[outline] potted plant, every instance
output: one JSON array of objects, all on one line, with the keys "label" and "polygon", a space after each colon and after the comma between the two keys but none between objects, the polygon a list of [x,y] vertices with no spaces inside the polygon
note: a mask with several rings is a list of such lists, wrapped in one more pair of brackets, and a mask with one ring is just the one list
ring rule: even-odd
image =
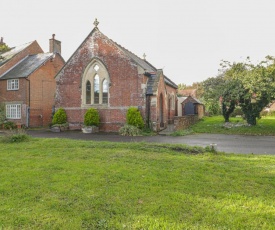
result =
[{"label": "potted plant", "polygon": [[97,109],[93,108],[91,108],[87,110],[84,116],[84,125],[82,129],[82,132],[85,133],[91,133],[98,132],[99,130],[98,125],[99,127],[100,119],[99,114]]},{"label": "potted plant", "polygon": [[62,131],[67,130],[69,126],[67,122],[67,116],[65,110],[63,108],[59,108],[55,113],[52,120],[51,131],[54,132],[58,132]]}]

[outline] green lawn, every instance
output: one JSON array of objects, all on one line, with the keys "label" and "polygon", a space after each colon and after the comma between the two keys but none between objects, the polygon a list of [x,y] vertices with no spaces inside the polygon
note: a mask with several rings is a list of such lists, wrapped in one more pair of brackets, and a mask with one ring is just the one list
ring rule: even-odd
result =
[{"label": "green lawn", "polygon": [[[264,117],[260,119],[257,120],[257,125],[255,126],[249,126],[235,127],[227,128],[223,127],[224,123],[224,120],[222,116],[215,116],[211,117],[205,117],[200,121],[196,124],[191,127],[192,132],[199,133],[214,133],[233,134],[254,135],[275,135],[275,117]],[[234,124],[246,123],[245,122],[242,118],[230,118],[230,122]]]},{"label": "green lawn", "polygon": [[275,223],[275,158],[271,156],[239,155],[231,155],[208,153],[199,148],[192,149],[183,146],[163,145],[144,143],[120,143],[81,141],[62,139],[32,139],[28,142],[8,144],[0,142],[0,171],[1,175],[0,192],[0,229],[178,229],[274,229]]}]

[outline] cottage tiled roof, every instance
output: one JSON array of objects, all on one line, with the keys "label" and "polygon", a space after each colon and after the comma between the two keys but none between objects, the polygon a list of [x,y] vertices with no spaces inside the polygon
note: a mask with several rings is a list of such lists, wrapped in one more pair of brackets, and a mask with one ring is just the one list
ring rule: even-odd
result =
[{"label": "cottage tiled roof", "polygon": [[8,51],[1,53],[0,54],[0,66],[1,66],[11,59],[17,54],[23,50],[31,44],[33,42],[31,42],[18,46],[12,48]]},{"label": "cottage tiled roof", "polygon": [[53,57],[54,54],[52,53],[43,53],[39,54],[31,55],[27,56],[16,65],[14,66],[6,72],[1,76],[0,75],[0,79],[6,79],[21,78],[25,78],[27,77],[37,69],[44,63],[48,60]]},{"label": "cottage tiled roof", "polygon": [[197,98],[190,96],[186,97],[179,97],[179,100],[181,104],[183,104],[190,101],[191,102],[195,104],[202,104]]}]

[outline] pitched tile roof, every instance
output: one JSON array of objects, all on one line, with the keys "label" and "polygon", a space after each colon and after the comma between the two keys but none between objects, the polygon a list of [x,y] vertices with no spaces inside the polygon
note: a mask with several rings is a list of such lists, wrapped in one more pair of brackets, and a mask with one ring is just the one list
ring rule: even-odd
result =
[{"label": "pitched tile roof", "polygon": [[18,46],[12,48],[8,51],[1,53],[0,54],[0,66],[2,66],[4,64],[17,54],[23,50],[31,44],[33,42],[31,42]]},{"label": "pitched tile roof", "polygon": [[[139,58],[138,56],[133,53],[117,43],[113,41],[117,46],[125,52],[127,56],[131,58],[132,62],[133,60],[134,62],[145,70],[145,72],[157,72],[157,68],[156,68],[150,63],[147,60]],[[178,88],[176,84],[174,82],[164,75],[165,83],[175,88]]]},{"label": "pitched tile roof", "polygon": [[14,66],[2,75],[0,77],[1,80],[4,79],[23,78],[25,78],[27,77],[37,69],[44,63],[52,57],[53,57],[54,54],[52,53],[42,53],[38,54],[32,55],[27,56],[16,65]]}]

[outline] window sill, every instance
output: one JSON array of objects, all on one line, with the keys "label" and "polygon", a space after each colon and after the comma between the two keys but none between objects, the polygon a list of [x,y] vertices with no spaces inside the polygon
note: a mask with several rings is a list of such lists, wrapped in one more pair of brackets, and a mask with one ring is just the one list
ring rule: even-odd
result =
[{"label": "window sill", "polygon": [[82,104],[81,107],[84,108],[88,108],[86,109],[91,108],[104,109],[109,108],[109,105],[107,104]]}]

